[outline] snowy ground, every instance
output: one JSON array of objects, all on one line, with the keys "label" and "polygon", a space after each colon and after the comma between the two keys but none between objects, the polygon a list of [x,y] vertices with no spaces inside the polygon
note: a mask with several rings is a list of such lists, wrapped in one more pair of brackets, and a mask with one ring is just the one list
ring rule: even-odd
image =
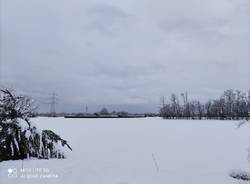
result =
[{"label": "snowy ground", "polygon": [[[79,184],[77,183],[86,184],[239,184],[239,181],[232,179],[228,176],[229,172],[235,169],[250,170],[247,160],[247,149],[250,144],[250,126],[246,125],[239,129],[236,128],[237,121],[231,121],[167,120],[163,120],[159,118],[131,119],[75,119],[53,118],[36,118],[32,120],[41,128],[51,129],[58,133],[64,138],[68,140],[73,149],[73,152],[67,152],[68,158],[64,160],[38,160],[12,161],[0,162],[0,184],[7,184]],[[21,168],[27,169],[24,171],[26,177],[35,177],[30,179],[21,178]],[[12,168],[18,175],[8,175],[8,168]],[[52,178],[46,179],[35,178],[40,175]]]}]

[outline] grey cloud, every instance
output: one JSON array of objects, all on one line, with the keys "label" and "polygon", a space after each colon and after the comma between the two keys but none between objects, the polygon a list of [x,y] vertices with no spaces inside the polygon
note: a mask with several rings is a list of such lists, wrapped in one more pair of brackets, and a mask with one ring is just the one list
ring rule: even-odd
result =
[{"label": "grey cloud", "polygon": [[88,8],[87,14],[90,20],[86,27],[92,31],[94,31],[95,30],[105,34],[111,34],[111,35],[115,33],[118,28],[119,30],[125,21],[126,23],[126,19],[128,19],[129,15],[127,15],[124,11],[117,7],[111,5],[103,4],[95,4],[97,5],[93,5],[89,10]]},{"label": "grey cloud", "polygon": [[[229,88],[249,89],[250,80],[249,47],[249,1],[243,0],[216,0],[206,1],[192,0],[188,1],[180,0],[175,1],[165,0],[154,1],[150,0],[105,1],[55,0],[33,1],[3,0],[3,5],[1,13],[1,31],[2,35],[1,46],[1,81],[3,86],[9,86],[33,96],[38,99],[47,99],[50,92],[54,91],[58,93],[59,101],[58,107],[60,111],[82,109],[82,104],[93,105],[93,109],[97,108],[98,104],[105,105],[111,104],[131,108],[136,106],[142,108],[144,103],[146,110],[150,104],[156,108],[160,96],[169,94],[173,92],[180,93],[187,90],[192,95],[203,99],[212,97],[220,94],[222,90]],[[43,105],[45,111],[49,106]]]}]

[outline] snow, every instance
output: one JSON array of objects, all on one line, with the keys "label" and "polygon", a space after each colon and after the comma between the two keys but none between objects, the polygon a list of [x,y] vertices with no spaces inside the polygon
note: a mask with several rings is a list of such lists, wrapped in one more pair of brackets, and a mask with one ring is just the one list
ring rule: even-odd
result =
[{"label": "snow", "polygon": [[[237,184],[240,182],[228,176],[234,170],[250,171],[249,164],[247,160],[248,148],[250,144],[249,125],[237,129],[237,121],[203,120],[165,120],[158,118],[118,119],[75,119],[53,118],[33,118],[39,129],[50,129],[59,134],[62,138],[66,139],[74,151],[67,150],[66,159],[58,159],[42,160],[32,159],[21,161],[8,161],[0,162],[0,184],[45,184],[76,184],[80,183],[87,184],[199,184]],[[18,172],[18,177],[8,177],[8,168],[16,168]],[[26,168],[29,175],[28,179],[20,178],[21,172],[21,168]],[[39,171],[35,169],[41,169],[48,172],[42,172],[42,178],[38,178],[34,175]],[[241,184],[246,184],[246,181],[242,181]]]},{"label": "snow", "polygon": [[20,118],[17,119],[18,124],[21,128],[22,131],[27,130],[29,127],[28,123],[24,120]]}]

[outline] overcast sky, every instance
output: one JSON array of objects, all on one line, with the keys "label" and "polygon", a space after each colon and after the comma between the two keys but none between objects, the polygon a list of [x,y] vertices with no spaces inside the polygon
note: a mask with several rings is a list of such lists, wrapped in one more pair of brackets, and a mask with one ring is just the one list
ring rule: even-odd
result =
[{"label": "overcast sky", "polygon": [[[250,0],[245,0],[35,0],[1,0],[1,85],[13,88],[22,93],[26,93],[43,102],[48,101],[49,93],[55,91],[58,95],[58,111],[81,111],[83,103],[93,107],[92,110],[100,106],[116,105],[117,108],[136,111],[151,111],[157,110],[160,96],[169,96],[172,92],[179,93],[187,90],[191,97],[202,99],[212,98],[219,95],[226,89],[240,89],[245,90],[250,88]],[[48,105],[41,105],[41,109],[48,110]]]}]

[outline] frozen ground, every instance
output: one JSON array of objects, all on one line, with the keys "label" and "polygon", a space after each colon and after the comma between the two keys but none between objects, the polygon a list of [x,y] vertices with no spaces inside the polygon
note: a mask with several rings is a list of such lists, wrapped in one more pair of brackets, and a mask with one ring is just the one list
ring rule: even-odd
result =
[{"label": "frozen ground", "polygon": [[[0,163],[0,184],[98,184],[239,184],[239,181],[232,179],[228,176],[229,172],[235,169],[249,170],[249,166],[247,160],[247,149],[250,144],[250,125],[245,125],[240,129],[236,129],[236,121],[163,120],[159,118],[133,119],[75,119],[53,118],[36,118],[32,120],[41,128],[51,129],[58,133],[64,138],[68,140],[73,149],[73,152],[68,152],[68,158],[64,160],[40,160],[8,161]],[[20,178],[20,168],[28,169],[25,172],[26,176],[35,177],[37,173],[46,176],[50,176],[50,179],[40,179],[36,178],[24,179]],[[17,169],[17,179],[15,174],[8,176],[8,168]]]}]

